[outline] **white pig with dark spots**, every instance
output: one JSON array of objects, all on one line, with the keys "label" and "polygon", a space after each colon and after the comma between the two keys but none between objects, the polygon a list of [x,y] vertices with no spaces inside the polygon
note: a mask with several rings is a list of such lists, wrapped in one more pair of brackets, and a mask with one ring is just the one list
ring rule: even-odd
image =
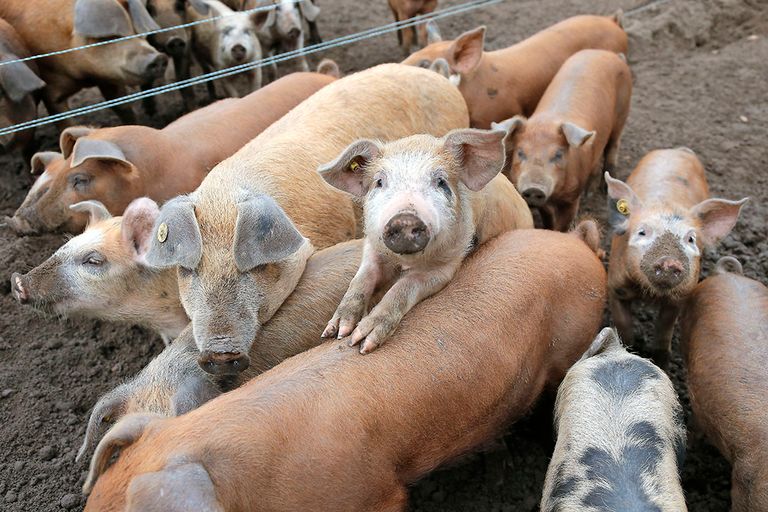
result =
[{"label": "white pig with dark spots", "polygon": [[684,459],[686,438],[682,407],[670,380],[663,371],[647,360],[627,352],[614,329],[604,328],[581,359],[570,369],[558,390],[555,414],[557,442],[547,473],[540,507],[542,512],[681,512],[687,510],[680,481],[680,473]]}]

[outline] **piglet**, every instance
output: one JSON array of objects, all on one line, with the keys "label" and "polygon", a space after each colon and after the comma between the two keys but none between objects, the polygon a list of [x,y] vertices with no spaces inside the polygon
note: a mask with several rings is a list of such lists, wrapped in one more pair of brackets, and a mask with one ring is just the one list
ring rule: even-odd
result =
[{"label": "piglet", "polygon": [[742,275],[741,265],[734,258],[725,257],[718,262],[715,274],[699,284],[686,301],[681,318],[681,348],[686,361],[689,393],[694,417],[694,423],[719,450],[732,466],[731,510],[735,512],[768,511],[768,372],[768,288],[759,282]]},{"label": "piglet", "polygon": [[[415,304],[439,291],[451,280],[467,253],[475,246],[507,230],[530,227],[532,223],[530,213],[513,187],[499,174],[504,162],[503,132],[459,128],[440,138],[427,135],[415,135],[386,144],[370,140],[359,140],[350,145],[337,159],[318,170],[326,181],[339,189],[364,198],[365,243],[360,268],[337,310],[322,335],[344,337],[352,333],[351,346],[362,342],[360,351],[365,354],[375,349],[395,330],[403,317]],[[378,304],[366,315],[367,308],[377,291],[386,291]]]},{"label": "piglet", "polygon": [[625,183],[605,174],[608,187],[610,221],[614,231],[609,262],[609,295],[612,318],[623,340],[631,344],[633,319],[631,309],[633,301],[640,300],[658,305],[659,310],[652,353],[654,361],[664,369],[668,364],[673,331],[681,302],[695,287],[699,277],[702,250],[715,244],[729,233],[735,224],[746,198],[738,201],[710,198],[703,165],[691,149],[678,148],[652,151],[640,161]]},{"label": "piglet", "polygon": [[548,469],[540,508],[542,512],[561,512],[595,510],[611,512],[642,511],[679,512],[687,510],[679,476],[684,456],[686,439],[681,406],[671,382],[664,372],[647,360],[626,352],[614,329],[604,328],[581,359],[569,370],[558,391],[555,412],[556,417],[557,443]]},{"label": "piglet", "polygon": [[620,140],[629,111],[632,87],[631,74],[624,57],[605,50],[582,50],[568,59],[550,84],[530,119],[518,115],[493,127],[506,129],[509,134],[507,167],[504,172],[516,186],[530,207],[540,211],[543,228],[566,231],[577,214],[581,196],[590,183],[599,183],[601,161],[608,172],[615,168]]}]

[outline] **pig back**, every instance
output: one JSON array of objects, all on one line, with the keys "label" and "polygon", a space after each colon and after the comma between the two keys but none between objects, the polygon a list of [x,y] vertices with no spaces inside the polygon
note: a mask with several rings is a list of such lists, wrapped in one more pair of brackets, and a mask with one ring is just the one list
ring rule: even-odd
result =
[{"label": "pig back", "polygon": [[754,456],[761,458],[763,467],[768,467],[768,348],[768,289],[761,283],[737,274],[726,273],[708,278],[699,284],[686,303],[681,317],[682,349],[686,361],[691,402],[696,422],[727,459],[733,463],[740,458]]},{"label": "pig back", "polygon": [[688,209],[709,197],[709,193],[703,165],[696,155],[688,148],[677,148],[652,151],[642,158],[635,169],[631,173],[626,182],[640,199],[644,207],[661,206],[673,206]]}]

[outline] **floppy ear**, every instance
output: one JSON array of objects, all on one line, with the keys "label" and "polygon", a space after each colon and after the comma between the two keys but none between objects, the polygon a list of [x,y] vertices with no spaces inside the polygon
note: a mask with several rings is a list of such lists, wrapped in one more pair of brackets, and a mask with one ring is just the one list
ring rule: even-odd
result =
[{"label": "floppy ear", "polygon": [[741,209],[748,200],[748,197],[738,201],[732,201],[714,198],[705,200],[692,208],[692,213],[701,223],[701,229],[700,231],[704,245],[710,246],[727,236],[737,222]]},{"label": "floppy ear", "polygon": [[137,34],[157,30],[160,28],[156,22],[150,15],[146,7],[146,0],[128,0],[128,5],[131,18],[133,22],[134,29]]},{"label": "floppy ear", "polygon": [[186,512],[190,511],[203,512],[224,512],[224,509],[217,499],[214,485],[207,470],[198,462],[190,462],[163,468],[159,471],[142,474],[134,477],[128,486],[126,493],[126,512]]},{"label": "floppy ear", "polygon": [[451,73],[450,66],[445,58],[437,58],[429,65],[429,70],[433,71],[443,76],[448,79],[452,78],[451,77]]},{"label": "floppy ear", "polygon": [[339,67],[337,63],[333,60],[328,58],[324,58],[317,66],[316,72],[337,78],[341,78],[341,72]]},{"label": "floppy ear", "polygon": [[188,0],[190,5],[195,11],[201,15],[208,15],[210,11],[208,3],[204,0]]},{"label": "floppy ear", "polygon": [[70,205],[70,209],[79,213],[89,213],[89,223],[102,222],[100,221],[111,219],[112,215],[101,202],[94,200],[87,200]]},{"label": "floppy ear", "polygon": [[129,445],[139,439],[147,426],[151,421],[161,417],[159,415],[151,414],[137,414],[125,417],[110,430],[99,443],[91,460],[88,474],[85,482],[83,486],[83,494],[88,495],[92,489],[98,478],[107,468],[110,460],[116,450]]},{"label": "floppy ear", "polygon": [[311,0],[305,0],[297,4],[304,18],[309,22],[315,22],[320,13],[320,8]]},{"label": "floppy ear", "polygon": [[71,167],[77,167],[87,160],[91,159],[104,160],[119,164],[119,167],[126,171],[131,171],[136,168],[126,158],[121,148],[111,141],[85,138],[80,138],[75,144],[73,149],[72,156]]},{"label": "floppy ear", "polygon": [[450,45],[448,52],[448,61],[454,71],[463,74],[471,72],[479,63],[483,53],[484,43],[485,26],[481,26],[477,28],[462,34]]},{"label": "floppy ear", "polygon": [[121,236],[124,242],[133,248],[133,252],[134,259],[141,263],[147,264],[145,259],[150,247],[153,235],[155,234],[154,227],[156,221],[161,213],[156,202],[148,198],[143,197],[133,200],[123,213],[121,224]]},{"label": "floppy ear", "polygon": [[427,41],[427,45],[442,41],[442,37],[439,28],[438,24],[433,20],[429,20],[426,25]]},{"label": "floppy ear", "polygon": [[575,148],[580,147],[583,145],[595,135],[596,131],[588,131],[570,122],[566,122],[561,125],[561,130],[570,146]]},{"label": "floppy ear", "polygon": [[128,388],[126,384],[122,384],[117,387],[100,398],[95,405],[90,415],[84,439],[75,459],[76,462],[80,462],[83,458],[91,449],[102,433],[106,424],[116,420],[119,416],[123,414],[128,398]]},{"label": "floppy ear", "polygon": [[612,178],[607,171],[604,175],[607,186],[608,196],[609,222],[617,235],[623,235],[626,231],[629,225],[629,216],[634,213],[635,214],[641,209],[642,205],[639,199],[629,185],[622,181]]},{"label": "floppy ear", "polygon": [[260,265],[278,262],[287,258],[298,250],[306,240],[297,229],[279,205],[270,196],[259,194],[238,204],[238,217],[236,223],[233,250],[236,267],[242,272],[246,272]]},{"label": "floppy ear", "polygon": [[[28,66],[25,62],[15,62],[17,63],[7,64],[0,66],[0,87],[8,98],[14,103],[19,103],[26,96],[32,92],[46,86],[45,82],[38,77]],[[10,54],[6,56],[8,60],[13,60],[18,57]]]},{"label": "floppy ear", "polygon": [[94,129],[84,126],[76,126],[67,128],[61,133],[59,141],[61,152],[64,158],[68,158],[72,153],[74,146],[78,139],[91,133]]},{"label": "floppy ear", "polygon": [[511,142],[517,130],[525,126],[527,119],[519,115],[515,116],[498,123],[494,122],[491,123],[491,130],[498,131],[503,131],[507,133],[504,139],[505,148],[508,153],[512,148]]},{"label": "floppy ear", "polygon": [[180,196],[169,201],[161,208],[160,213],[156,221],[150,241],[149,248],[144,257],[148,265],[157,268],[167,268],[179,266],[189,269],[193,269],[197,267],[202,257],[202,238],[194,211],[194,204],[189,196]]},{"label": "floppy ear", "polygon": [[214,383],[207,378],[204,373],[197,372],[185,378],[171,398],[171,407],[174,416],[178,416],[186,413],[199,407],[208,401],[221,394],[221,392]]},{"label": "floppy ear", "polygon": [[102,38],[112,36],[127,36],[132,34],[133,30],[128,13],[117,0],[77,0],[74,7],[74,32],[83,37],[92,38]]},{"label": "floppy ear", "polygon": [[505,160],[505,154],[503,141],[507,132],[473,129],[460,129],[450,132],[444,139],[444,147],[456,160],[460,166],[459,178],[470,190],[479,191],[502,170]]},{"label": "floppy ear", "polygon": [[371,161],[379,156],[381,149],[377,142],[361,138],[350,145],[333,161],[319,167],[318,171],[325,181],[336,188],[359,197],[365,196],[369,187],[368,178],[365,172],[365,168]]},{"label": "floppy ear", "polygon": [[31,174],[36,175],[36,176],[42,174],[48,166],[55,160],[62,157],[61,153],[50,151],[40,152],[34,154],[31,160]]},{"label": "floppy ear", "polygon": [[266,23],[269,19],[270,11],[265,11],[261,10],[253,12],[250,16],[252,25],[256,31],[261,30],[262,27],[266,25]]}]

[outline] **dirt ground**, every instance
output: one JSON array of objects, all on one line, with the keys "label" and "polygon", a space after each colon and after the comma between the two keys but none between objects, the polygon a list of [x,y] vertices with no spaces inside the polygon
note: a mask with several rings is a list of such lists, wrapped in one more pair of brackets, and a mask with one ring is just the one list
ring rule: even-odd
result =
[{"label": "dirt ground", "polygon": [[[752,197],[734,233],[705,258],[705,274],[720,255],[730,254],[740,258],[748,276],[767,282],[768,254],[765,219],[768,212],[768,152],[764,149],[768,134],[768,3],[764,0],[672,0],[638,10],[647,0],[508,0],[502,4],[441,21],[444,36],[452,37],[481,23],[488,26],[487,49],[505,47],[565,17],[582,13],[610,13],[620,6],[627,12],[626,25],[631,37],[630,63],[636,76],[632,110],[623,141],[618,176],[624,179],[642,155],[651,149],[687,145],[696,151],[706,165],[712,194],[729,198]],[[100,322],[46,319],[12,301],[8,279],[12,271],[26,271],[44,260],[65,240],[62,235],[18,238],[6,231],[0,231],[0,427],[0,510],[10,511],[47,511],[82,508],[80,490],[86,468],[73,462],[91,407],[100,395],[136,373],[163,348],[160,339],[147,331]],[[496,450],[461,461],[424,479],[412,489],[413,511],[537,511],[548,459],[554,444],[551,433],[551,400],[545,399],[529,418],[513,426]],[[730,467],[714,449],[692,434],[682,478],[690,511],[717,512],[729,510]],[[392,21],[385,1],[324,0],[320,28],[326,40]],[[324,54],[337,60],[346,73],[383,62],[400,60],[394,33],[349,47],[337,48]],[[17,158],[5,156],[0,157],[0,215],[11,214],[32,182]],[[161,114],[151,119],[140,112],[141,122],[159,127],[178,116],[182,107],[176,93],[160,97]],[[684,372],[679,357],[673,361],[673,377],[690,419]],[[605,221],[603,198],[594,198],[584,205],[583,212]],[[44,149],[57,148],[57,132],[47,126],[37,132]],[[107,111],[79,120],[94,125],[114,125],[118,119]],[[651,314],[641,310],[639,336],[648,339],[651,331]],[[99,98],[90,90],[77,97],[74,104],[91,103]],[[460,2],[440,2],[444,6]]]}]

